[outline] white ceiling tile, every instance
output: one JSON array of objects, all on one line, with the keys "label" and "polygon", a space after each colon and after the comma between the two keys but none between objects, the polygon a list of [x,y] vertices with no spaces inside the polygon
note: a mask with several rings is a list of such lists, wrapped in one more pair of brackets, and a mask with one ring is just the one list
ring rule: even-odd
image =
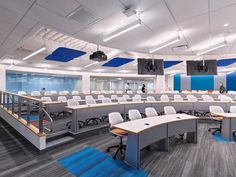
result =
[{"label": "white ceiling tile", "polygon": [[48,9],[60,15],[65,16],[69,15],[69,14],[77,8],[78,8],[80,4],[74,0],[65,0],[67,1],[63,0],[38,0],[37,3],[38,4],[39,4]]},{"label": "white ceiling tile", "polygon": [[14,0],[16,1],[8,0],[1,0],[0,3],[0,7],[8,9],[12,11],[11,13],[14,12],[18,14],[24,15],[30,7],[32,4],[32,2],[28,0]]},{"label": "white ceiling tile", "polygon": [[211,0],[210,3],[210,7],[211,11],[214,10],[222,8],[233,5],[234,4],[236,4],[236,1],[234,0],[222,0],[224,1],[220,0]]},{"label": "white ceiling tile", "polygon": [[206,0],[166,0],[166,1],[169,6],[175,17],[178,22],[189,18],[203,14],[208,12],[208,1]]},{"label": "white ceiling tile", "polygon": [[12,11],[2,7],[0,7],[0,21],[6,22],[8,23],[15,24],[13,25],[17,24],[20,19],[21,17],[22,19],[22,15],[18,13],[16,13]]}]

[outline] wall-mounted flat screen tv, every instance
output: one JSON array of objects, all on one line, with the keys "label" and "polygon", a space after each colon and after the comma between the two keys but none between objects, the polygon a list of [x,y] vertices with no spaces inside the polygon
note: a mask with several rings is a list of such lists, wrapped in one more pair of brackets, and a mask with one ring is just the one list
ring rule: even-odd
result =
[{"label": "wall-mounted flat screen tv", "polygon": [[152,59],[138,58],[138,74],[141,75],[164,75],[163,59]]},{"label": "wall-mounted flat screen tv", "polygon": [[217,61],[215,60],[203,60],[199,61],[187,61],[187,75],[217,75]]}]

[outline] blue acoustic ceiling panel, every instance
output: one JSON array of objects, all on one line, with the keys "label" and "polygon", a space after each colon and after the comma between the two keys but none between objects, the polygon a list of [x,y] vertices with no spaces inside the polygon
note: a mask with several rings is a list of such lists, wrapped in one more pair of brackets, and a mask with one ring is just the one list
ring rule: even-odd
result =
[{"label": "blue acoustic ceiling panel", "polygon": [[86,54],[86,52],[78,50],[76,50],[68,48],[62,47],[60,47],[58,48],[49,55],[46,57],[45,58],[46,60],[50,60],[62,62],[67,62],[74,59]]},{"label": "blue acoustic ceiling panel", "polygon": [[164,61],[164,68],[168,68],[173,66],[182,62],[183,61]]},{"label": "blue acoustic ceiling panel", "polygon": [[119,67],[130,62],[134,61],[134,59],[128,58],[124,58],[116,57],[118,58],[114,58],[110,60],[101,66],[110,67]]},{"label": "blue acoustic ceiling panel", "polygon": [[223,66],[227,66],[236,62],[236,58],[231,58],[229,59],[221,59],[217,61],[217,66],[222,67]]}]

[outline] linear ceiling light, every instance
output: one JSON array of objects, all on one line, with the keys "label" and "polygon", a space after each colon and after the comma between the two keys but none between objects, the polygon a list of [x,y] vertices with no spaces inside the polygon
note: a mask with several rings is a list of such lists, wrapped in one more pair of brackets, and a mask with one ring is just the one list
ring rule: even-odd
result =
[{"label": "linear ceiling light", "polygon": [[114,38],[123,34],[136,28],[141,25],[141,21],[139,18],[138,20],[118,30],[109,35],[110,36],[106,38],[102,41],[106,42]]},{"label": "linear ceiling light", "polygon": [[180,37],[178,36],[177,38],[172,41],[169,42],[165,44],[164,45],[157,48],[152,49],[148,52],[152,53],[156,51],[166,47],[179,41],[180,41]]},{"label": "linear ceiling light", "polygon": [[32,57],[33,56],[34,56],[43,51],[46,50],[46,47],[43,47],[41,48],[27,56],[22,59],[22,60],[26,60]]},{"label": "linear ceiling light", "polygon": [[204,54],[215,50],[223,47],[227,45],[227,43],[225,40],[224,42],[219,44],[214,47],[204,51],[197,53],[197,56],[203,55]]},{"label": "linear ceiling light", "polygon": [[83,67],[84,68],[86,68],[98,63],[99,62],[94,62],[92,63],[91,63]]}]

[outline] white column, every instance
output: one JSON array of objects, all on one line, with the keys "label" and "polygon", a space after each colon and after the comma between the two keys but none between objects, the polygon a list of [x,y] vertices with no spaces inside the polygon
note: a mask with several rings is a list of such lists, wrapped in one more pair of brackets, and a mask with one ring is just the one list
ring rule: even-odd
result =
[{"label": "white column", "polygon": [[0,90],[2,91],[6,91],[6,69],[1,66],[0,67]]},{"label": "white column", "polygon": [[158,75],[157,77],[156,75],[155,84],[155,92],[160,93],[160,92],[164,92],[165,90],[165,76],[163,75]]},{"label": "white column", "polygon": [[86,94],[90,94],[90,75],[88,74],[83,74],[82,77],[82,93]]}]

